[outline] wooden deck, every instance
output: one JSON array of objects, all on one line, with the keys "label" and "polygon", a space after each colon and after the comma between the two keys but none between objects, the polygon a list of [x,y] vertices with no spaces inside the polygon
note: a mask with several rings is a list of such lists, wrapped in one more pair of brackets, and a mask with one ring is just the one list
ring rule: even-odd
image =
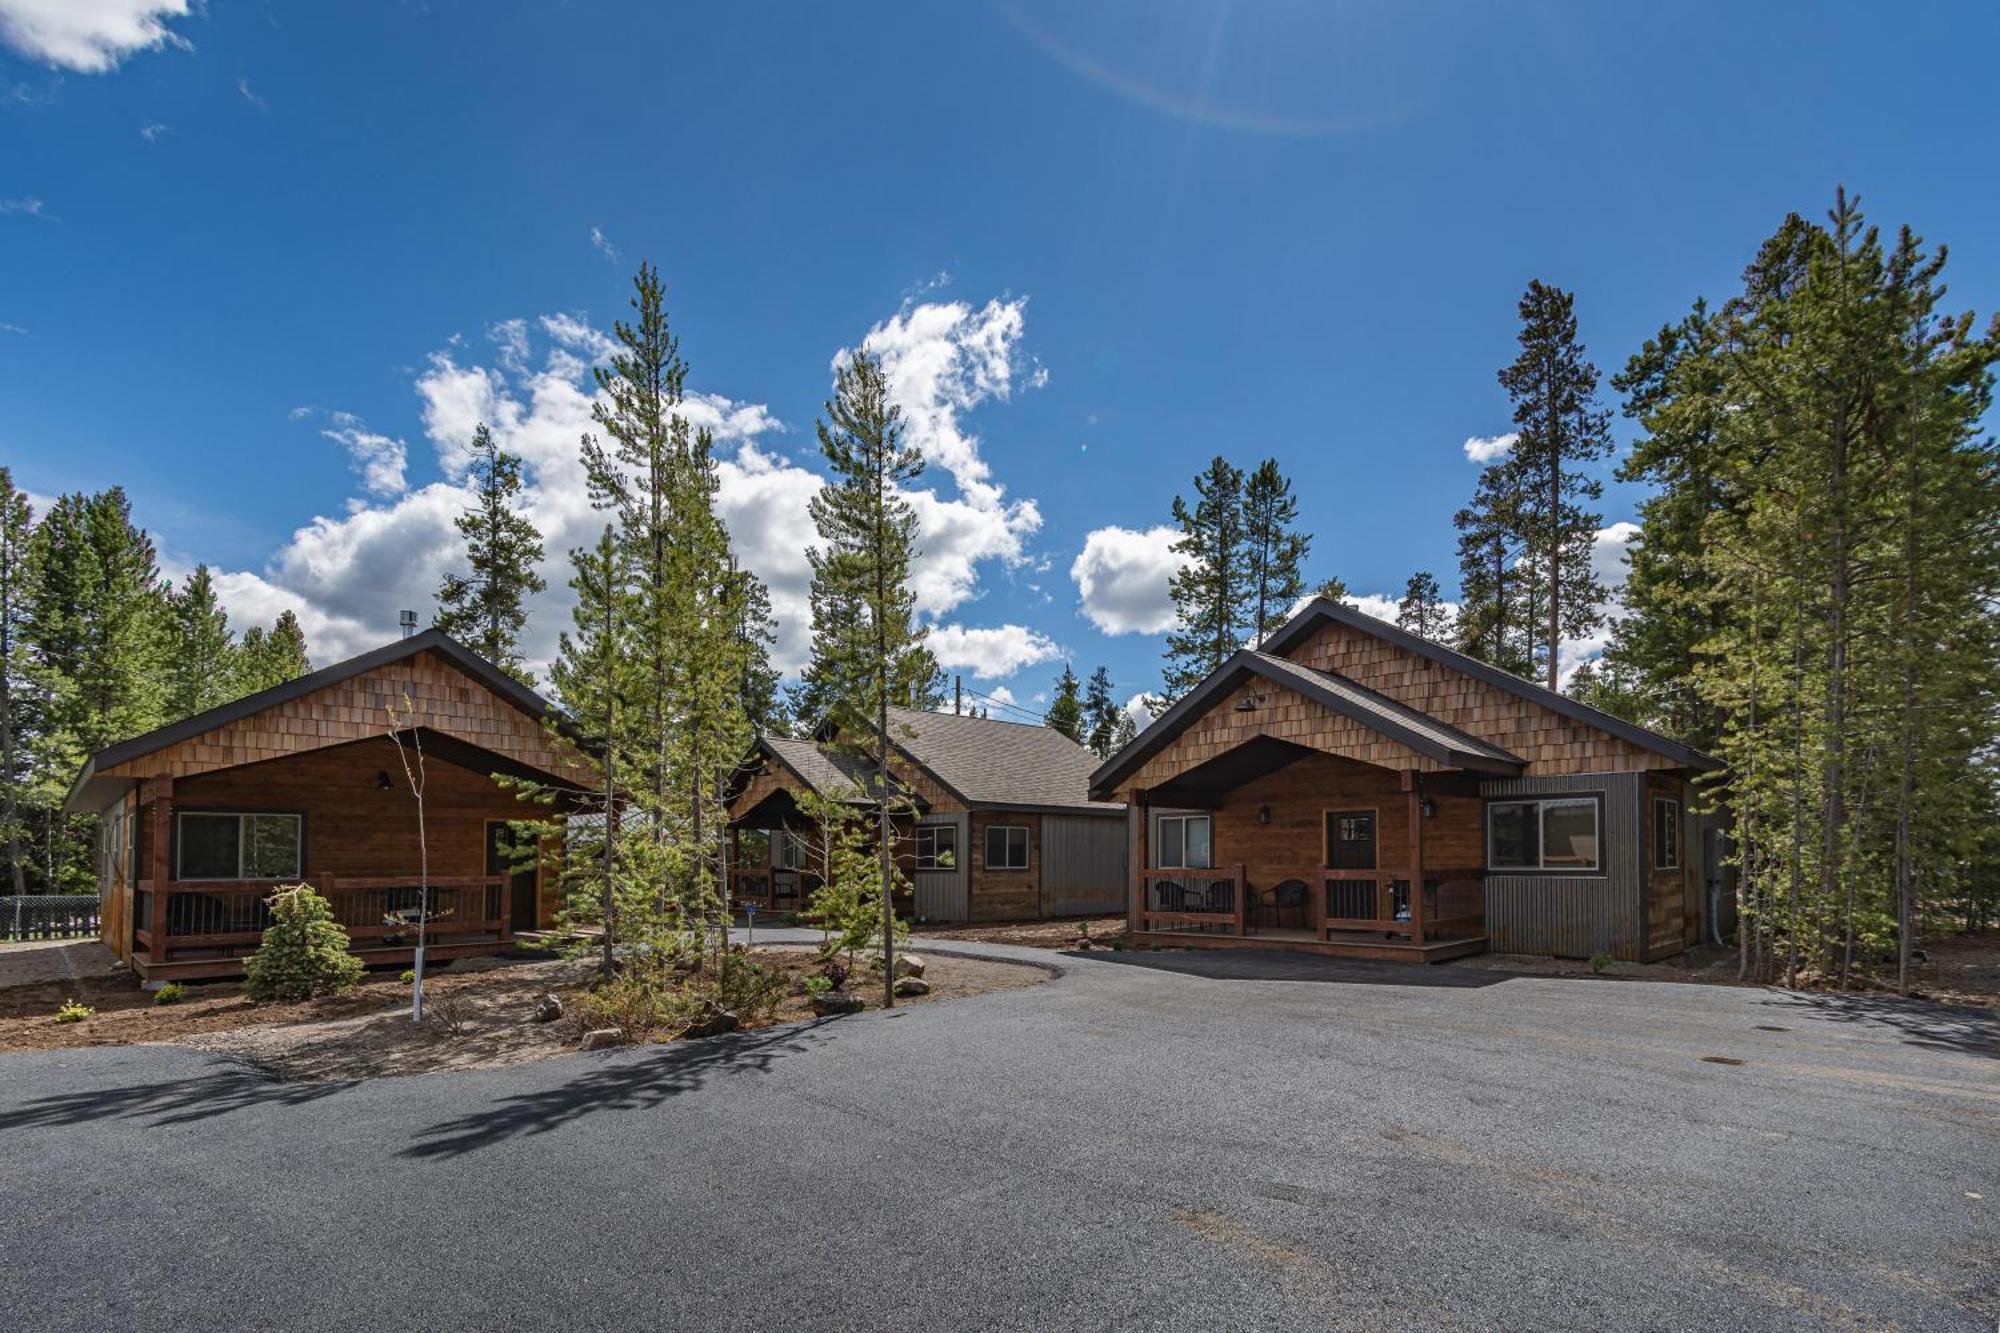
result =
[{"label": "wooden deck", "polygon": [[1324,940],[1309,930],[1273,930],[1243,935],[1159,930],[1129,934],[1128,947],[1279,950],[1349,958],[1434,964],[1483,952],[1489,947],[1487,937],[1480,936],[1418,942],[1357,933],[1331,933]]}]

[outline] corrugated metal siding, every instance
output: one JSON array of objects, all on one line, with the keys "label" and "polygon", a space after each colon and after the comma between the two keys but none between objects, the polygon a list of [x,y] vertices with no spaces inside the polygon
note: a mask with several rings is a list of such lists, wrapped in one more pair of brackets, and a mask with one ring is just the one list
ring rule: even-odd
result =
[{"label": "corrugated metal siding", "polygon": [[1092,815],[1042,815],[1042,910],[1050,916],[1097,916],[1125,909],[1125,820]]},{"label": "corrugated metal siding", "polygon": [[949,816],[922,820],[925,825],[949,825],[956,828],[957,867],[948,871],[918,871],[911,873],[916,916],[919,922],[957,923],[965,921],[969,913],[969,883],[970,845],[967,815],[963,812]]},{"label": "corrugated metal siding", "polygon": [[1640,960],[1646,935],[1645,864],[1649,850],[1644,845],[1642,815],[1645,777],[1644,773],[1604,773],[1483,781],[1479,788],[1484,799],[1600,793],[1604,796],[1602,875],[1524,875],[1489,873],[1485,882],[1486,929],[1492,950],[1575,958],[1603,952],[1622,960]]}]

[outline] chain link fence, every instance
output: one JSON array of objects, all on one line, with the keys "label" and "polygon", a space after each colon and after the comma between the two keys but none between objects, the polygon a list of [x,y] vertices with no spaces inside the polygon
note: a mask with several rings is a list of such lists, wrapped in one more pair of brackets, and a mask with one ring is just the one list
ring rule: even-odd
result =
[{"label": "chain link fence", "polygon": [[100,932],[100,902],[96,895],[0,895],[0,940],[34,940],[96,937]]}]

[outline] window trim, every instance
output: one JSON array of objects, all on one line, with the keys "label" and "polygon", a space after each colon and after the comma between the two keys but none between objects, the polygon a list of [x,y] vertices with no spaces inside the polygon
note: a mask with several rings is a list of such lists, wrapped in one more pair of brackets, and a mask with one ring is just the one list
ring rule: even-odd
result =
[{"label": "window trim", "polygon": [[[1208,812],[1194,811],[1181,811],[1170,813],[1159,813],[1154,816],[1150,857],[1156,864],[1150,868],[1176,870],[1195,870],[1212,869],[1215,855],[1213,814]],[[1162,831],[1167,822],[1174,821],[1184,824],[1198,820],[1208,824],[1209,832],[1210,866],[1167,865],[1160,854],[1164,839]],[[1183,850],[1181,860],[1185,861],[1186,835],[1183,827],[1182,842]]]},{"label": "window trim", "polygon": [[[1651,868],[1656,871],[1677,872],[1683,868],[1684,860],[1682,853],[1682,805],[1678,797],[1654,795],[1652,801],[1653,826],[1651,832]],[[1668,862],[1661,861],[1661,834],[1663,830],[1671,832],[1672,860]],[[1662,807],[1672,807],[1671,818],[1663,816]]]},{"label": "window trim", "polygon": [[[229,884],[238,882],[283,881],[304,881],[307,876],[307,816],[304,810],[191,808],[173,809],[172,848],[173,882]],[[243,873],[243,856],[245,843],[239,826],[237,873],[234,877],[188,877],[182,874],[183,841],[182,822],[186,816],[247,818],[262,817],[290,818],[296,823],[298,831],[298,852],[295,869],[291,875],[246,877]]]},{"label": "window trim", "polygon": [[[1605,793],[1601,791],[1562,792],[1486,798],[1482,813],[1485,869],[1488,874],[1533,877],[1556,877],[1603,878],[1608,876],[1605,840]],[[1593,804],[1596,833],[1596,861],[1591,867],[1538,865],[1532,866],[1503,866],[1495,863],[1492,816],[1494,807],[1506,805],[1534,805],[1537,809],[1538,861],[1542,859],[1540,836],[1542,807],[1554,804],[1581,804],[1586,802]]]},{"label": "window trim", "polygon": [[[958,826],[955,822],[921,823],[914,827],[912,835],[912,872],[937,873],[956,873],[961,867],[957,843]],[[937,835],[941,832],[949,835],[952,863],[948,865],[937,864]],[[930,864],[926,864],[923,846],[924,834],[928,834],[931,845]]]},{"label": "window trim", "polygon": [[[985,825],[983,841],[983,868],[989,871],[1012,873],[1022,873],[1029,870],[1032,862],[1032,840],[1029,826],[1024,824],[1010,824],[993,823]],[[1017,832],[1021,833],[1022,859],[1021,864],[995,864],[992,859],[993,835],[997,832],[1008,833]]]}]

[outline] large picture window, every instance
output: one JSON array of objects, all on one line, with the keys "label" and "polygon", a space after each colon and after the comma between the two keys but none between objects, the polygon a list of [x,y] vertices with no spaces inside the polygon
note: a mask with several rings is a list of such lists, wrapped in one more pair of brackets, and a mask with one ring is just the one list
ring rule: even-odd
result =
[{"label": "large picture window", "polygon": [[985,831],[986,868],[990,870],[1027,870],[1029,863],[1029,830],[1024,826],[991,825]]},{"label": "large picture window", "polygon": [[1212,821],[1209,815],[1161,815],[1158,820],[1158,847],[1155,860],[1158,868],[1176,869],[1189,868],[1209,868],[1213,867]]},{"label": "large picture window", "polygon": [[952,825],[919,825],[914,831],[914,869],[918,871],[948,871],[956,868],[956,827]]},{"label": "large picture window", "polygon": [[772,835],[776,869],[803,870],[808,864],[808,847],[802,835],[788,830],[779,830]]},{"label": "large picture window", "polygon": [[1488,804],[1488,868],[1502,870],[1594,871],[1600,868],[1599,802],[1596,797],[1567,797],[1535,800],[1497,801]]},{"label": "large picture window", "polygon": [[246,879],[292,879],[302,874],[302,818],[295,814],[182,812],[178,817],[176,878],[184,880]]},{"label": "large picture window", "polygon": [[1668,798],[1653,798],[1653,867],[1658,870],[1678,870],[1681,864],[1680,843],[1680,801]]}]

